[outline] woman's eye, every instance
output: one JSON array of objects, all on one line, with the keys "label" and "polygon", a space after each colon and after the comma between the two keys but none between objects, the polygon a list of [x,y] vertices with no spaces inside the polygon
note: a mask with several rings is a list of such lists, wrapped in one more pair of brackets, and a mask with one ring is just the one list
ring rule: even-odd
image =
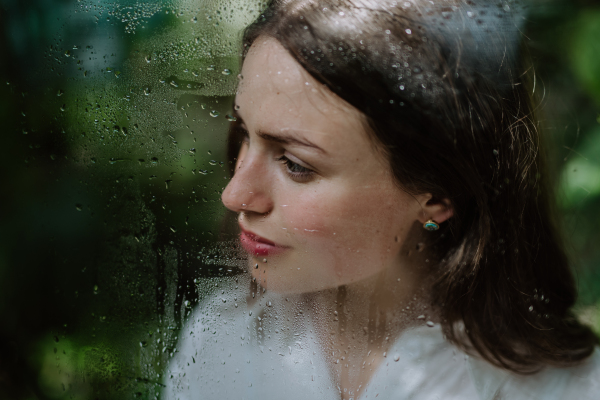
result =
[{"label": "woman's eye", "polygon": [[276,159],[286,166],[286,170],[288,174],[293,179],[297,181],[306,181],[310,179],[313,175],[314,171],[294,162],[284,155]]}]

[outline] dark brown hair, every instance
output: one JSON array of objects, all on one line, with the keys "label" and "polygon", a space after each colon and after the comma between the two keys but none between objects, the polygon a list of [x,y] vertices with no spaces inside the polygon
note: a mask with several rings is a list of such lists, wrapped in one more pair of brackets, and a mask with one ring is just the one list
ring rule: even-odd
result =
[{"label": "dark brown hair", "polygon": [[[571,310],[576,298],[576,286],[552,218],[553,195],[547,186],[532,99],[528,90],[531,72],[525,65],[518,26],[523,10],[497,7],[497,1],[445,1],[441,7],[427,2],[403,2],[376,0],[333,0],[327,1],[290,0],[271,1],[259,19],[244,32],[245,52],[258,36],[267,35],[277,39],[313,77],[365,115],[375,140],[386,149],[391,167],[400,185],[410,193],[431,193],[435,199],[450,199],[455,215],[438,230],[434,249],[440,256],[433,296],[441,312],[446,338],[460,346],[475,350],[491,363],[516,372],[532,372],[545,365],[568,365],[584,359],[592,353],[599,340],[589,328],[578,321]],[[236,157],[237,151],[234,139],[229,156]]]}]

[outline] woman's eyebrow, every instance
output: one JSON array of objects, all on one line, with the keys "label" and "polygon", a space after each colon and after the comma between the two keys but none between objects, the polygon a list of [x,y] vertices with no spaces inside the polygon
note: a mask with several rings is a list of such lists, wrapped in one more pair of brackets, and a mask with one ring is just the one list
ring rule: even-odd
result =
[{"label": "woman's eyebrow", "polygon": [[[256,134],[263,139],[269,141],[277,143],[299,145],[316,149],[318,151],[324,154],[328,154],[325,150],[313,143],[305,139],[301,140],[291,135],[270,133],[258,130]],[[236,118],[237,123],[243,127],[246,131],[248,130],[245,124],[243,119],[238,111],[234,109],[233,114]]]},{"label": "woman's eyebrow", "polygon": [[278,134],[268,133],[261,130],[255,132],[258,136],[265,140],[278,143],[287,144],[298,145],[313,148],[324,154],[328,153],[323,149],[315,144],[305,139],[302,140],[290,135],[282,134]]}]

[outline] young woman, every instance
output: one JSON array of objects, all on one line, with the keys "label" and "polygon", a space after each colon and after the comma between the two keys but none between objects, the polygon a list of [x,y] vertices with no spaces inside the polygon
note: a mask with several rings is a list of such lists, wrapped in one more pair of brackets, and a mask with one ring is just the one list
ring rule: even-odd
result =
[{"label": "young woman", "polygon": [[544,183],[545,173],[528,82],[533,72],[526,67],[519,43],[519,13],[513,1],[502,6],[487,1],[275,0],[245,33],[242,78],[235,101],[236,117],[230,136],[234,175],[222,195],[224,205],[238,215],[239,242],[248,256],[247,272],[228,282],[216,282],[219,295],[200,304],[180,336],[177,355],[169,366],[164,394],[166,398],[339,399],[393,398],[398,399],[596,399],[600,394],[600,356],[597,337],[571,311],[576,295],[574,280],[553,223],[552,195]]}]

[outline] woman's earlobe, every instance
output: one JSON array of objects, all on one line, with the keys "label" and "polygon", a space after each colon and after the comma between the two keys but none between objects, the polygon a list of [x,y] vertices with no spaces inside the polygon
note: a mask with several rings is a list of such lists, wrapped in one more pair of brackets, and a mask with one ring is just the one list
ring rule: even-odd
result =
[{"label": "woman's earlobe", "polygon": [[[453,205],[450,200],[446,198],[440,199],[436,199],[432,196],[425,204],[422,208],[421,214],[419,218],[420,222],[424,225],[425,229],[429,229],[425,225],[431,221],[436,224],[440,224],[446,221],[452,217],[454,213]],[[435,230],[433,224],[430,224],[429,227]]]}]

